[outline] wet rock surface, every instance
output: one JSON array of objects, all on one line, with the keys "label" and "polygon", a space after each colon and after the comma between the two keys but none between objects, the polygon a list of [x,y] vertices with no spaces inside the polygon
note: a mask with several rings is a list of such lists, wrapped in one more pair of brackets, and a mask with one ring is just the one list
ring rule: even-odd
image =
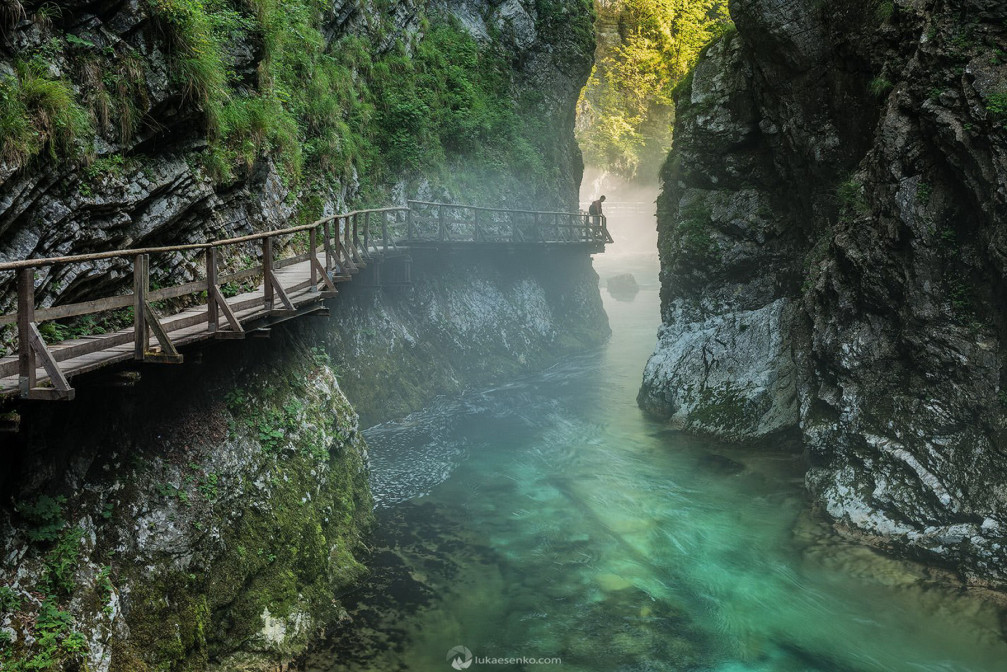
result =
[{"label": "wet rock surface", "polygon": [[[680,98],[675,151],[664,171],[664,192],[659,203],[664,324],[657,349],[647,368],[640,400],[644,408],[687,429],[744,441],[765,437],[768,429],[798,433],[811,461],[806,485],[839,528],[892,551],[945,565],[975,584],[1007,585],[1003,527],[1007,513],[1003,363],[1004,315],[998,298],[1005,278],[1003,239],[1007,149],[1002,102],[1006,93],[1004,7],[994,3],[953,2],[833,3],[735,1],[731,7],[738,29],[708,50]],[[730,402],[739,411],[728,422],[720,411]]]},{"label": "wet rock surface", "polygon": [[[5,559],[0,574],[5,600],[0,627],[8,635],[0,659],[10,663],[93,670],[196,669],[261,670],[284,662],[303,649],[339,609],[332,597],[350,588],[366,571],[360,559],[373,516],[364,445],[355,415],[326,360],[295,335],[275,333],[273,341],[259,341],[254,363],[241,365],[234,350],[219,351],[201,366],[146,372],[133,389],[102,389],[100,381],[80,381],[82,399],[68,408],[49,405],[22,410],[21,433],[7,447],[13,456],[2,482],[14,505],[0,511],[0,548]],[[215,382],[200,385],[202,371]]]}]

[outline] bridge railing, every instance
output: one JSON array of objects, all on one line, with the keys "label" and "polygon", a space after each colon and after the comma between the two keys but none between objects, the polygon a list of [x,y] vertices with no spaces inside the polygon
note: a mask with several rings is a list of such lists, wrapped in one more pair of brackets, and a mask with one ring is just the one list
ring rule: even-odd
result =
[{"label": "bridge railing", "polygon": [[[387,254],[403,246],[453,242],[521,244],[526,243],[611,243],[605,218],[572,213],[500,209],[411,201],[408,206],[361,210],[329,216],[309,224],[201,243],[139,248],[77,255],[1,262],[0,274],[15,273],[17,292],[16,312],[0,315],[0,327],[16,324],[17,360],[0,362],[0,378],[18,375],[20,397],[31,399],[70,399],[75,395],[58,363],[132,343],[133,359],[178,364],[183,358],[168,332],[207,323],[206,332],[214,338],[242,338],[246,335],[237,314],[243,311],[297,312],[290,295],[305,289],[324,298],[336,294],[336,282],[347,278],[374,255]],[[114,266],[117,272],[132,275],[132,292],[65,305],[38,308],[35,298],[36,288],[69,276],[79,279],[81,266],[105,263],[103,275]],[[82,340],[51,350],[39,328],[44,322],[131,308],[132,330]],[[202,255],[204,277],[172,287],[151,287],[150,257],[160,255],[175,255],[175,262],[197,263]],[[187,311],[171,317],[170,330],[157,309],[157,302],[169,300],[201,306],[206,310]],[[278,270],[307,261],[307,273],[285,286],[277,276]],[[36,378],[38,364],[47,372],[53,387],[39,387]],[[76,269],[62,276],[53,269]],[[251,284],[253,289],[240,294],[238,288]],[[294,253],[280,258],[280,249]],[[151,348],[151,334],[160,348]]]},{"label": "bridge railing", "polygon": [[570,243],[612,243],[605,217],[579,213],[493,208],[410,200],[410,216],[405,244],[423,242],[526,243],[551,244]]},{"label": "bridge railing", "polygon": [[[307,288],[324,296],[336,293],[335,281],[350,276],[369,254],[394,248],[393,232],[397,219],[404,223],[409,208],[397,207],[356,211],[330,216],[309,224],[202,243],[140,248],[78,255],[0,262],[0,273],[16,274],[17,312],[0,315],[0,326],[17,325],[18,361],[0,363],[0,378],[18,373],[20,396],[32,399],[71,399],[74,393],[57,362],[132,342],[135,360],[179,363],[183,360],[164,328],[154,302],[199,295],[207,310],[172,325],[176,329],[207,322],[207,330],[217,338],[243,338],[245,334],[234,313],[261,305],[264,310],[294,311],[289,294]],[[121,272],[123,264],[133,276],[133,293],[38,309],[35,301],[36,275],[53,277],[52,268],[116,260]],[[96,339],[51,351],[38,328],[42,322],[132,308],[133,334]],[[150,289],[150,256],[202,253],[206,277],[176,286]],[[262,296],[229,303],[224,296],[225,288],[238,286],[262,278]],[[277,270],[305,261],[309,262],[308,276],[303,281],[284,287],[276,277]],[[221,275],[221,256],[230,251],[236,259],[250,261],[249,248],[258,248],[259,263]],[[36,370],[39,363],[50,377],[53,388],[37,387]],[[296,254],[277,259],[278,241]],[[160,346],[159,352],[150,348],[151,332]],[[324,251],[324,264],[318,260]]]}]

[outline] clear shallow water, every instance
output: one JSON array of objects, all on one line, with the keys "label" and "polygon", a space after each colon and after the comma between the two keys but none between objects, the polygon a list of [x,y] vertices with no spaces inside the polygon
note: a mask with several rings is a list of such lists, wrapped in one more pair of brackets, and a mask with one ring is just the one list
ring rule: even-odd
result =
[{"label": "clear shallow water", "polygon": [[563,664],[475,665],[471,668],[582,671],[707,670],[718,672],[779,671],[1005,670],[1007,662],[998,609],[967,594],[943,588],[923,569],[890,561],[871,551],[838,540],[808,514],[799,455],[767,451],[751,454],[670,433],[643,418],[634,403],[643,366],[654,342],[658,318],[656,260],[613,256],[596,263],[604,280],[630,259],[643,288],[633,302],[616,302],[604,293],[614,335],[604,350],[574,358],[536,376],[454,399],[441,399],[424,412],[367,430],[379,520],[371,580],[360,591],[341,598],[349,613],[305,667],[317,671],[451,670],[446,651],[463,644],[478,657],[560,657]]}]

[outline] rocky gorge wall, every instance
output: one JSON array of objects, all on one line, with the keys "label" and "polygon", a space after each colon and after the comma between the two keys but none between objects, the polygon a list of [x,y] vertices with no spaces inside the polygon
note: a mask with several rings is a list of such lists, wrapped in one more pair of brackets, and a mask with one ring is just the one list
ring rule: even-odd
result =
[{"label": "rocky gorge wall", "polygon": [[202,351],[202,363],[144,370],[138,382],[125,387],[106,378],[77,378],[78,400],[65,404],[21,407],[22,431],[4,441],[10,462],[4,476],[5,505],[0,513],[2,631],[5,635],[0,654],[4,669],[170,670],[263,669],[291,658],[339,614],[338,596],[366,571],[361,561],[372,516],[365,447],[354,410],[342,392],[325,352],[294,332],[278,330],[272,339],[229,347],[218,344]]},{"label": "rocky gorge wall", "polygon": [[563,356],[599,346],[609,337],[608,319],[601,302],[598,278],[589,256],[579,251],[560,250],[517,253],[493,251],[467,255],[417,251],[412,254],[411,283],[406,286],[368,287],[369,276],[341,286],[342,295],[333,304],[333,318],[316,324],[316,338],[330,353],[341,382],[366,426],[420,409],[438,394],[457,394],[468,388],[505,380],[549,366]]},{"label": "rocky gorge wall", "polygon": [[1004,367],[1004,310],[998,298],[1005,279],[1004,221],[1007,120],[1007,7],[988,0],[788,2],[733,0],[730,11],[738,29],[707,49],[689,82],[677,94],[676,147],[663,171],[664,190],[659,202],[663,324],[657,348],[646,369],[639,402],[646,410],[682,429],[744,442],[791,441],[802,444],[810,463],[806,482],[815,500],[839,529],[894,552],[946,565],[973,584],[1007,586],[1004,527],[1007,522]]}]

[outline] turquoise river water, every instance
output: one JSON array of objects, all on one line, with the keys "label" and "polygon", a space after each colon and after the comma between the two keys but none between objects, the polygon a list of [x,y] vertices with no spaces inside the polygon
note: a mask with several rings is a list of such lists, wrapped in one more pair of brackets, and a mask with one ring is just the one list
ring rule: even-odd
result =
[{"label": "turquoise river water", "polygon": [[[642,248],[595,259],[601,277],[632,269],[642,287],[633,301],[617,301],[602,290],[614,335],[603,349],[567,360],[535,376],[436,402],[423,412],[367,430],[379,523],[372,560],[373,576],[359,591],[340,597],[348,613],[304,665],[314,672],[479,669],[591,671],[706,670],[713,672],[786,671],[943,671],[1007,669],[1007,654],[999,607],[973,593],[952,588],[937,575],[839,539],[812,514],[803,488],[802,457],[794,452],[744,451],[671,433],[643,417],[634,402],[659,321],[656,258]],[[453,667],[446,654],[455,646],[465,646],[476,658],[464,669],[464,652]],[[524,658],[499,665],[487,658]]]}]

